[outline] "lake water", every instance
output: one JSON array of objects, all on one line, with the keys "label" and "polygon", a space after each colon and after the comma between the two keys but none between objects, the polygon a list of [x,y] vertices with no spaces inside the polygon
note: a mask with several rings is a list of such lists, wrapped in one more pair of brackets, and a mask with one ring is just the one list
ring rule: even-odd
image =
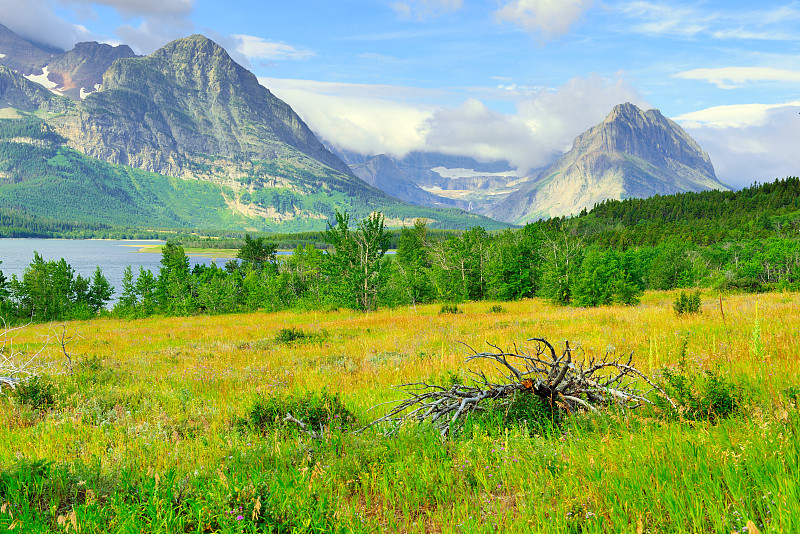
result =
[{"label": "lake water", "polygon": [[[135,277],[138,273],[140,266],[150,270],[157,275],[160,266],[161,254],[138,252],[141,247],[164,243],[156,241],[73,240],[51,239],[15,239],[1,238],[0,243],[0,270],[10,281],[12,274],[20,278],[33,259],[35,250],[41,255],[45,261],[65,259],[75,272],[85,277],[90,277],[98,265],[101,269],[104,275],[115,288],[114,300],[120,296],[124,271],[129,264],[132,268]],[[189,255],[191,266],[200,263],[208,265],[213,261],[210,257]],[[228,260],[218,258],[217,263],[221,266]]]}]

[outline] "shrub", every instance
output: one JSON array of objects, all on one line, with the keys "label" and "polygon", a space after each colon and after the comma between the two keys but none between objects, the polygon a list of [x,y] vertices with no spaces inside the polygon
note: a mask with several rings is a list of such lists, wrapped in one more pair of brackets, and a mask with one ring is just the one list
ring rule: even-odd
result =
[{"label": "shrub", "polygon": [[551,405],[548,401],[526,391],[516,391],[512,397],[504,402],[495,402],[484,410],[473,412],[466,420],[464,426],[460,431],[461,434],[468,437],[472,435],[478,430],[489,435],[502,435],[505,428],[526,428],[530,435],[544,433],[557,427],[562,423],[564,413],[555,403]]},{"label": "shrub", "polygon": [[268,397],[259,397],[248,410],[244,418],[239,421],[241,425],[266,431],[285,426],[284,418],[288,412],[314,430],[335,425],[346,427],[355,421],[354,415],[342,402],[337,395],[331,395],[326,391],[301,394],[283,395]]},{"label": "shrub", "polygon": [[438,314],[460,314],[464,312],[458,308],[457,304],[453,304],[445,303],[441,307]]},{"label": "shrub", "polygon": [[48,378],[41,376],[34,376],[17,384],[16,388],[12,391],[11,396],[21,403],[39,411],[47,410],[55,405],[57,392],[56,386]]},{"label": "shrub", "polygon": [[716,288],[722,291],[738,293],[761,293],[767,290],[764,284],[756,278],[750,277],[737,277],[725,280]]},{"label": "shrub", "polygon": [[551,403],[544,399],[538,396],[527,392],[517,391],[513,396],[510,403],[505,407],[505,420],[507,425],[527,425],[532,432],[544,428],[560,424],[563,416],[563,412],[555,403]]},{"label": "shrub", "polygon": [[684,291],[681,291],[674,302],[672,307],[677,315],[688,314],[693,314],[700,313],[701,303],[700,292],[698,291],[688,294]]},{"label": "shrub", "polygon": [[[700,372],[689,372],[684,363],[676,369],[662,368],[660,385],[676,405],[677,415],[692,420],[706,420],[714,423],[719,419],[728,417],[740,408],[746,388],[742,380],[737,381],[715,370],[707,370]],[[671,413],[675,412],[665,399],[659,398],[656,402],[657,406],[666,409]]]},{"label": "shrub", "polygon": [[508,310],[502,306],[498,304],[494,304],[489,310],[490,313],[504,313]]},{"label": "shrub", "polygon": [[275,342],[279,343],[288,344],[300,340],[304,340],[310,337],[307,333],[300,329],[296,329],[293,327],[287,328],[280,329],[277,333],[275,337]]}]

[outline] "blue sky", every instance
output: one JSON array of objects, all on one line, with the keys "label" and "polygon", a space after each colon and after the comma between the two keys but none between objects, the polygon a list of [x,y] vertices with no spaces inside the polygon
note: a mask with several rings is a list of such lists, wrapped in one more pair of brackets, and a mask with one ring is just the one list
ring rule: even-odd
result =
[{"label": "blue sky", "polygon": [[328,142],[357,152],[403,154],[411,150],[428,149],[478,157],[507,159],[524,171],[545,165],[569,148],[575,136],[603,119],[615,104],[629,101],[646,108],[654,107],[683,126],[710,153],[719,178],[735,187],[800,173],[800,5],[796,2],[577,0],[297,0],[290,2],[243,0],[0,0],[0,21],[21,35],[66,48],[83,39],[130,44],[138,53],[147,54],[172,39],[200,32],[219,42],[277,95],[285,100]]}]

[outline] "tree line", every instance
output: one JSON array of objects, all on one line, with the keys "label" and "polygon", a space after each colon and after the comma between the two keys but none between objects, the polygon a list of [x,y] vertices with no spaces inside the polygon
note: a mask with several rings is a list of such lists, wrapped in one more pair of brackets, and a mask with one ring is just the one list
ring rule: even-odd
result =
[{"label": "tree line", "polygon": [[671,237],[656,245],[621,248],[595,243],[565,223],[530,224],[520,229],[491,233],[480,227],[430,240],[428,226],[422,219],[398,232],[396,254],[388,254],[390,242],[382,214],[376,213],[354,223],[348,214],[338,213],[322,236],[327,248],[323,250],[312,245],[297,246],[291,255],[279,260],[276,243],[246,235],[236,258],[221,265],[191,265],[182,245],[169,241],[163,248],[159,271],[126,269],[117,302],[111,311],[106,309],[113,293],[99,266],[90,279],[75,274],[65,260],[45,261],[37,254],[21,278],[6,279],[0,271],[0,313],[8,322],[59,320],[90,317],[103,313],[126,317],[144,317],[156,314],[169,315],[213,314],[259,310],[347,308],[361,310],[435,302],[453,303],[482,300],[506,301],[537,296],[566,305],[591,307],[611,304],[634,305],[645,289],[664,290],[696,286],[738,291],[800,290],[800,241],[773,237],[700,246]]}]

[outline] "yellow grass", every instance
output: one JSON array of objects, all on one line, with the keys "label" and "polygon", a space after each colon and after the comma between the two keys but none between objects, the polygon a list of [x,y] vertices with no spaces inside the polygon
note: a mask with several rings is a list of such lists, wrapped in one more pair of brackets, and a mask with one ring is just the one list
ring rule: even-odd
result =
[{"label": "yellow grass", "polygon": [[[800,294],[735,295],[722,297],[723,320],[718,294],[704,294],[702,314],[678,318],[672,310],[675,292],[648,292],[637,307],[562,308],[538,299],[500,304],[506,311],[491,314],[492,301],[462,304],[463,314],[440,314],[437,304],[363,314],[349,311],[260,313],[134,320],[104,319],[67,324],[67,330],[81,335],[68,347],[75,363],[101,358],[103,370],[123,376],[114,388],[84,399],[78,390],[67,405],[42,417],[8,403],[0,403],[0,466],[22,458],[45,458],[59,463],[91,458],[110,471],[125,467],[146,472],[213,472],[231,450],[246,450],[256,438],[277,452],[297,447],[272,435],[261,438],[229,432],[236,418],[242,417],[257,395],[324,389],[338,394],[355,413],[399,396],[389,385],[441,377],[446,371],[462,369],[469,351],[461,342],[482,351],[488,342],[507,348],[532,336],[545,337],[560,346],[564,339],[591,355],[635,353],[635,364],[647,373],[665,365],[675,364],[682,338],[688,334],[689,365],[750,374],[771,396],[800,380]],[[455,468],[437,470],[443,459],[416,457],[422,465],[393,465],[390,478],[376,466],[352,465],[353,473],[326,479],[321,464],[310,464],[321,473],[310,478],[319,491],[331,493],[349,518],[363,517],[406,532],[448,531],[446,526],[474,515],[472,509],[478,505],[487,517],[521,531],[534,500],[544,506],[565,506],[555,492],[574,490],[595,481],[583,500],[571,495],[568,506],[603,508],[605,479],[598,478],[601,472],[626,474],[625,444],[630,438],[610,433],[602,438],[609,448],[585,451],[567,442],[557,452],[570,476],[552,478],[544,468],[546,455],[526,458],[528,470],[541,480],[531,480],[493,451],[499,441],[465,443],[445,450]],[[476,493],[443,505],[446,496],[428,496],[430,487],[405,488],[401,485],[440,476],[444,485],[468,462],[476,472]],[[34,325],[15,334],[14,347],[34,349],[54,325]],[[309,343],[278,344],[273,340],[280,329],[293,327],[319,336]],[[506,434],[505,447],[554,450],[554,444]],[[494,465],[505,486],[495,491],[493,480],[479,478],[478,464]],[[675,438],[664,438],[664,443],[646,451],[643,461],[670,462],[670,457],[656,458]],[[728,449],[711,445],[707,451],[725,465]],[[754,430],[743,429],[741,436],[725,438],[743,443]],[[56,347],[52,347],[48,357],[63,362]],[[757,425],[756,430],[769,438],[772,431]],[[569,455],[580,456],[582,461],[569,464]],[[681,439],[695,439],[678,429]],[[381,414],[380,408],[361,419]]]}]

